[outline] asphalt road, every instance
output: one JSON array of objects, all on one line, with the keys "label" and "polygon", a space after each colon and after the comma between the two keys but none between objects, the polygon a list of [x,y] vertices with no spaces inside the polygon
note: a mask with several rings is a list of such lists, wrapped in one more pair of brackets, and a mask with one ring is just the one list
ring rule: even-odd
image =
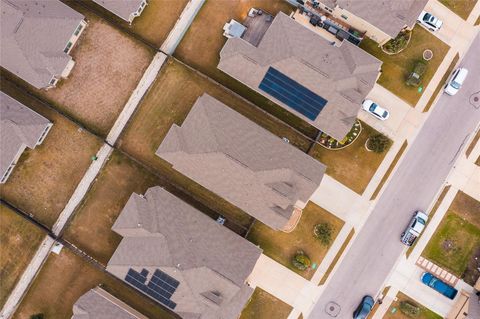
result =
[{"label": "asphalt road", "polygon": [[443,94],[411,146],[358,236],[315,306],[309,318],[327,319],[332,317],[325,311],[332,301],[340,307],[340,313],[334,318],[341,319],[352,318],[352,314],[364,295],[369,294],[375,298],[405,247],[399,240],[400,235],[408,223],[415,210],[426,210],[445,181],[469,135],[473,133],[480,120],[480,109],[475,108],[470,102],[471,95],[480,91],[480,38],[478,35],[460,65],[469,69],[469,74],[461,90],[454,97]]}]

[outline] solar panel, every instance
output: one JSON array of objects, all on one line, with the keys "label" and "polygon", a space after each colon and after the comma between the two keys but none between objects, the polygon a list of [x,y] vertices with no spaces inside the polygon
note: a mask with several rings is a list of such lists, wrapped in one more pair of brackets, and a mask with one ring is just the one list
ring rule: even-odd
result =
[{"label": "solar panel", "polygon": [[179,284],[179,282],[165,273],[157,269],[154,273],[150,281],[146,285],[148,270],[144,269],[139,273],[133,269],[129,269],[125,278],[125,281],[129,283],[133,286],[166,306],[172,309],[176,308],[176,303],[170,300],[171,297],[175,291]]},{"label": "solar panel", "polygon": [[260,89],[267,93],[308,118],[311,120],[315,120],[328,101],[285,75],[274,68],[270,67],[264,77],[259,86]]}]

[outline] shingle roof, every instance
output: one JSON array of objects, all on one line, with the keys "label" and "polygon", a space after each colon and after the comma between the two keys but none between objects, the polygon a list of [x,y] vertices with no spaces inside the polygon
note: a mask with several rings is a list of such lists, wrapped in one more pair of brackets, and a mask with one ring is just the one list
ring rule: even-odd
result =
[{"label": "shingle roof", "polygon": [[147,319],[147,318],[132,308],[100,288],[97,287],[88,291],[77,300],[73,306],[73,315],[70,319]]},{"label": "shingle roof", "polygon": [[2,92],[0,92],[0,130],[1,134],[0,161],[0,177],[3,176],[19,151],[25,146],[33,149],[47,126],[51,124],[49,120]]},{"label": "shingle roof", "polygon": [[84,18],[84,16],[57,0],[1,0],[1,66],[37,88],[47,87],[53,76],[60,76],[70,60],[70,56],[63,51],[77,27]]},{"label": "shingle roof", "polygon": [[[245,283],[262,251],[259,248],[216,222],[162,188],[154,187],[147,190],[145,197],[133,193],[112,228],[116,232],[124,237],[108,264],[107,270],[123,279],[129,268],[146,269],[152,273],[154,269],[160,269],[181,283],[171,298],[177,305],[174,311],[184,318],[220,319],[236,319],[253,291]],[[219,299],[216,303],[207,295],[214,292]]]},{"label": "shingle roof", "polygon": [[[382,62],[346,40],[339,47],[331,45],[328,41],[281,12],[275,18],[257,47],[239,38],[229,38],[220,53],[219,69],[272,100],[287,110],[314,126],[338,140],[342,140],[352,127],[355,121],[362,102],[375,83]],[[328,101],[326,105],[315,120],[311,120],[258,88],[269,67],[273,67],[277,70]]]},{"label": "shingle roof", "polygon": [[342,8],[370,23],[389,35],[393,38],[397,36],[400,31],[406,26],[410,27],[414,25],[420,13],[425,7],[428,0],[384,0],[380,1],[376,0],[334,0],[333,2]]},{"label": "shingle roof", "polygon": [[130,21],[130,15],[136,11],[137,11],[141,4],[143,0],[92,0],[96,3],[100,5],[126,21]]},{"label": "shingle roof", "polygon": [[181,127],[174,124],[155,153],[172,164],[173,168],[235,205],[262,222],[275,229],[282,229],[290,219],[297,201],[306,202],[319,185],[325,170],[324,165],[287,143],[212,97],[206,94],[198,98]]}]

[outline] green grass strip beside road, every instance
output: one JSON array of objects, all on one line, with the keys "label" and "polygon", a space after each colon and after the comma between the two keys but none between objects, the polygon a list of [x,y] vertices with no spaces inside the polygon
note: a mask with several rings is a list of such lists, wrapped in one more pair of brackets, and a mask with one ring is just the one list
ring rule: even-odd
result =
[{"label": "green grass strip beside road", "polygon": [[319,286],[325,284],[325,283],[333,269],[345,250],[352,238],[355,233],[355,232],[354,228],[352,228],[346,239],[337,253],[332,262],[325,273],[322,277],[320,281]]}]

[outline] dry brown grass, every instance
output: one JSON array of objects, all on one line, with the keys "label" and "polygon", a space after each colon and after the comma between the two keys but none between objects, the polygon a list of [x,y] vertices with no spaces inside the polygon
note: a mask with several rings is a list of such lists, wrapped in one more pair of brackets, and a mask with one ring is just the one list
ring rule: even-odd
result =
[{"label": "dry brown grass", "polygon": [[478,0],[439,0],[439,1],[463,19],[466,20]]},{"label": "dry brown grass", "polygon": [[466,157],[468,158],[471,153],[475,147],[477,143],[480,139],[480,130],[479,130],[474,137],[471,143],[467,149],[466,152]]},{"label": "dry brown grass", "polygon": [[420,314],[414,318],[421,319],[441,319],[442,317],[423,306],[419,304],[419,303],[400,292],[397,295],[397,300],[392,303],[389,309],[384,316],[383,319],[411,319],[411,317],[402,313],[399,308],[402,301],[408,302],[420,308]]},{"label": "dry brown grass", "polygon": [[293,308],[289,305],[278,299],[260,288],[256,288],[249,302],[242,312],[239,319],[286,319],[292,310]]},{"label": "dry brown grass", "polygon": [[0,309],[3,305],[30,261],[33,255],[43,239],[46,235],[43,231],[5,206],[0,205],[0,289]]},{"label": "dry brown grass", "polygon": [[160,184],[157,177],[151,174],[138,164],[119,152],[115,151],[98,176],[93,186],[76,212],[64,235],[67,240],[71,242],[90,255],[106,265],[121,240],[121,236],[113,232],[111,228],[132,193],[143,194],[150,187]]},{"label": "dry brown grass", "polygon": [[[292,266],[291,260],[298,250],[304,251],[306,255],[310,257],[312,263],[320,264],[328,251],[328,250],[343,226],[345,222],[312,202],[309,202],[302,214],[300,221],[294,230],[289,233],[274,230],[258,221],[255,222],[248,236],[249,240],[263,249],[263,253],[290,269],[310,280],[316,269],[309,269],[301,271]],[[330,245],[326,246],[321,244],[319,240],[315,238],[313,232],[314,226],[321,223],[327,223],[331,225],[333,229]]]},{"label": "dry brown grass", "polygon": [[32,314],[41,313],[48,319],[63,319],[72,317],[72,308],[77,299],[89,290],[101,284],[103,289],[150,318],[174,319],[174,317],[168,313],[156,303],[121,281],[96,268],[64,247],[60,255],[51,254],[24,298],[13,318],[18,319],[29,319]]},{"label": "dry brown grass", "polygon": [[47,91],[41,90],[35,90],[38,94],[50,101],[59,109],[75,118],[94,131],[102,135],[106,135],[127,101],[153,57],[153,51],[141,43],[133,39],[91,13],[84,10],[83,14],[88,18],[88,25],[72,51],[71,54],[76,63],[68,79],[61,81],[56,88]]},{"label": "dry brown grass", "polygon": [[461,191],[459,191],[455,197],[449,209],[453,211],[453,212],[467,221],[480,229],[480,202],[470,196],[466,194]]},{"label": "dry brown grass", "polygon": [[34,99],[22,93],[8,81],[2,81],[2,90],[24,104],[47,118],[54,123],[50,131],[41,145],[32,150],[28,149],[24,152],[6,183],[0,186],[1,196],[14,205],[28,213],[34,215],[36,219],[48,226],[52,226],[63,209],[86,171],[91,163],[91,156],[96,154],[101,145],[101,141],[93,135],[87,132],[59,114],[39,103]]}]

